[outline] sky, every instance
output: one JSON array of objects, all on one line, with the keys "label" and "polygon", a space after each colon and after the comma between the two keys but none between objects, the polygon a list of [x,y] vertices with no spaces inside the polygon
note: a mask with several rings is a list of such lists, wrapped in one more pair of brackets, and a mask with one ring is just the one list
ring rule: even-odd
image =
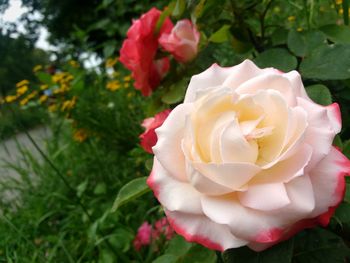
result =
[{"label": "sky", "polygon": [[[22,6],[21,0],[9,0],[9,8],[3,13],[5,14],[0,14],[0,28],[4,22],[16,22],[19,32],[25,33],[24,28],[18,20],[22,14],[28,11],[28,9]],[[47,40],[49,33],[44,27],[40,27],[40,33],[39,38],[35,45],[35,46],[44,50],[48,50],[57,51],[57,47],[50,45]],[[82,57],[84,61],[84,66],[87,68],[91,68],[95,67],[101,63],[101,59],[96,56],[96,54],[90,53],[82,53]],[[33,14],[39,18],[40,18],[41,14],[39,13]]]},{"label": "sky", "polygon": [[[0,26],[4,22],[14,22],[18,25],[18,29],[20,32],[24,32],[24,29],[22,25],[18,21],[21,15],[27,11],[29,10],[27,8],[22,6],[22,4],[21,0],[10,0],[9,4],[10,4],[8,9],[3,13],[5,14],[0,15]],[[38,40],[36,44],[36,47],[46,50],[51,50],[55,47],[50,46],[46,39],[48,38],[49,34],[47,30],[43,27],[41,27],[40,30],[40,35]],[[40,14],[34,14],[39,17],[40,17]]]}]

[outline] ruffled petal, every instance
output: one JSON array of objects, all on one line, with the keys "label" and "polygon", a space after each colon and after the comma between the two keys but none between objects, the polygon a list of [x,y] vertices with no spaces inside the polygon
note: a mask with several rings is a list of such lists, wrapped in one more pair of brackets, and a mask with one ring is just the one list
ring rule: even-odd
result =
[{"label": "ruffled petal", "polygon": [[163,125],[156,129],[157,138],[158,138],[157,144],[153,147],[153,151],[157,159],[168,172],[173,176],[179,180],[187,180],[186,174],[185,163],[185,158],[181,146],[181,142],[184,136],[184,131],[186,115],[190,113],[192,109],[192,104],[182,104],[173,109],[172,111],[164,122]]},{"label": "ruffled petal", "polygon": [[287,192],[283,183],[271,183],[267,184],[263,184],[249,185],[248,190],[238,193],[239,201],[240,199],[241,204],[247,207],[263,211],[268,211],[278,209],[283,207],[290,203],[289,196],[288,198]]},{"label": "ruffled petal", "polygon": [[169,210],[172,211],[179,211],[188,213],[199,214],[203,213],[201,208],[200,195],[202,195],[187,182],[182,182],[175,179],[166,171],[158,161],[155,157],[152,171],[147,181],[147,183],[154,192],[155,195],[161,204]]},{"label": "ruffled petal", "polygon": [[169,222],[172,227],[176,232],[184,237],[187,241],[191,242],[195,242],[199,243],[208,248],[216,250],[223,251],[230,248],[234,248],[243,246],[247,244],[247,241],[238,238],[233,235],[227,225],[218,224],[212,221],[203,215],[198,215],[188,214],[177,212],[165,211]]},{"label": "ruffled petal", "polygon": [[245,189],[245,184],[254,176],[260,171],[259,167],[253,164],[245,163],[226,163],[222,164],[206,163],[200,163],[192,162],[192,167],[203,175],[216,183],[233,190],[240,190]]},{"label": "ruffled petal", "polygon": [[310,176],[314,191],[316,202],[316,206],[313,212],[313,216],[317,216],[327,211],[331,207],[337,206],[342,200],[344,196],[345,190],[345,180],[344,176],[350,173],[350,162],[340,151],[333,147],[332,147],[329,153],[323,160],[319,162],[315,168],[310,171]]}]

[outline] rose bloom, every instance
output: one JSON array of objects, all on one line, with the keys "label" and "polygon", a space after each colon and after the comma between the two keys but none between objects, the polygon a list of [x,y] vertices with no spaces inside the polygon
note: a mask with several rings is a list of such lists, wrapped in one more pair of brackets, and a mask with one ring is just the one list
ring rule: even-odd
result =
[{"label": "rose bloom", "polygon": [[153,8],[146,13],[142,15],[140,19],[134,20],[132,25],[127,32],[127,38],[123,43],[120,53],[120,62],[124,64],[125,67],[132,71],[132,76],[135,80],[135,88],[140,90],[144,96],[150,95],[154,89],[158,86],[164,74],[168,71],[170,66],[168,58],[155,59],[158,47],[158,40],[161,35],[165,33],[169,33],[172,29],[173,25],[170,19],[166,18],[158,34],[155,34],[156,25],[161,12],[155,8]]},{"label": "rose bloom", "polygon": [[174,28],[172,30],[170,34],[164,34],[159,38],[159,42],[162,47],[167,51],[171,53],[179,62],[186,62],[190,61],[197,55],[198,49],[198,45],[200,38],[200,34],[197,29],[195,25],[192,24],[190,20],[186,19],[184,20],[178,21]]},{"label": "rose bloom", "polygon": [[284,73],[272,68],[260,69],[247,59],[242,63],[233,67],[223,68],[215,64],[201,74],[193,76],[188,87],[184,102],[173,109],[161,127],[156,130],[158,141],[153,150],[155,155],[153,169],[148,180],[149,185],[164,208],[169,222],[176,232],[190,241],[195,241],[209,248],[221,251],[246,245],[256,251],[260,251],[290,237],[299,231],[319,224],[324,226],[328,224],[336,206],[342,201],[345,189],[345,176],[350,170],[350,161],[332,145],[334,137],[341,129],[341,119],[338,104],[334,103],[326,107],[314,103],[306,93],[299,74],[295,71]]},{"label": "rose bloom", "polygon": [[146,220],[139,228],[137,232],[137,234],[133,242],[133,243],[135,250],[139,251],[140,250],[142,246],[146,246],[150,244],[151,242],[152,227]]},{"label": "rose bloom", "polygon": [[141,141],[140,142],[141,145],[143,149],[149,153],[153,153],[152,148],[156,143],[157,141],[157,136],[155,132],[155,129],[162,125],[165,120],[171,111],[170,109],[167,109],[155,115],[155,117],[146,118],[141,125],[145,128],[145,132],[140,135],[139,137]]}]

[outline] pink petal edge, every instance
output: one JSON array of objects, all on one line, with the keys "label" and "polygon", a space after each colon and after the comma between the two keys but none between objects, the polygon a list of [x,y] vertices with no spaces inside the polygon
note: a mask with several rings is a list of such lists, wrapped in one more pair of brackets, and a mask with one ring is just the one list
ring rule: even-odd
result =
[{"label": "pink petal edge", "polygon": [[175,231],[178,234],[182,236],[189,242],[195,242],[200,244],[210,249],[217,250],[223,252],[224,248],[219,244],[212,241],[208,238],[200,235],[193,235],[187,232],[185,228],[181,227],[180,225],[176,223],[174,218],[172,218],[166,213],[168,221],[170,225]]}]

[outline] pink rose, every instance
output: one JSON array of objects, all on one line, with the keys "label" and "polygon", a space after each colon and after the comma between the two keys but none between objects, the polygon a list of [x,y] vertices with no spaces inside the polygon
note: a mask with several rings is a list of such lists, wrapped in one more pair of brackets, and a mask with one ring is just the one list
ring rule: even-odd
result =
[{"label": "pink rose", "polygon": [[120,60],[124,65],[127,68],[132,71],[132,75],[135,80],[135,88],[140,90],[144,96],[150,95],[155,88],[159,85],[161,79],[168,70],[170,66],[168,58],[155,59],[158,47],[158,40],[161,35],[165,33],[169,33],[173,27],[173,25],[170,19],[166,18],[158,34],[155,34],[155,28],[161,12],[155,8],[153,8],[146,13],[142,15],[140,19],[134,20],[132,25],[127,32],[127,38],[123,43],[120,53]]},{"label": "pink rose", "polygon": [[158,142],[153,148],[155,156],[153,169],[147,182],[164,208],[170,224],[177,233],[184,236],[188,241],[194,241],[216,250],[224,250],[246,245],[256,251],[260,251],[290,237],[302,229],[318,225],[327,225],[335,209],[343,199],[345,188],[345,175],[350,172],[350,161],[338,150],[332,146],[333,139],[341,129],[341,118],[338,104],[334,103],[326,107],[314,103],[306,94],[300,75],[295,71],[283,73],[271,68],[261,69],[248,59],[235,67],[223,68],[215,64],[201,74],[193,76],[188,87],[184,102],[173,109],[163,124],[156,131]]},{"label": "pink rose", "polygon": [[165,240],[170,240],[173,236],[174,235],[174,231],[169,224],[166,218],[167,217],[164,217],[155,222],[154,227],[155,228],[152,233],[152,236],[154,240],[157,240],[162,234],[167,239]]},{"label": "pink rose", "polygon": [[200,34],[197,29],[195,25],[192,24],[190,20],[186,19],[184,20],[178,21],[174,28],[172,30],[170,34],[164,34],[159,38],[159,42],[162,47],[167,51],[171,53],[179,62],[186,62],[190,61],[197,55],[198,49],[198,45],[200,38]]},{"label": "pink rose", "polygon": [[162,125],[164,121],[172,110],[168,109],[155,115],[155,117],[148,118],[143,121],[142,126],[146,129],[145,132],[140,135],[141,145],[144,150],[150,153],[153,153],[152,148],[156,143],[157,141],[157,136],[155,132],[155,129]]},{"label": "pink rose", "polygon": [[139,228],[136,236],[133,242],[135,248],[138,252],[140,250],[142,246],[145,246],[150,244],[151,243],[151,239],[152,227],[148,222],[144,222]]}]

